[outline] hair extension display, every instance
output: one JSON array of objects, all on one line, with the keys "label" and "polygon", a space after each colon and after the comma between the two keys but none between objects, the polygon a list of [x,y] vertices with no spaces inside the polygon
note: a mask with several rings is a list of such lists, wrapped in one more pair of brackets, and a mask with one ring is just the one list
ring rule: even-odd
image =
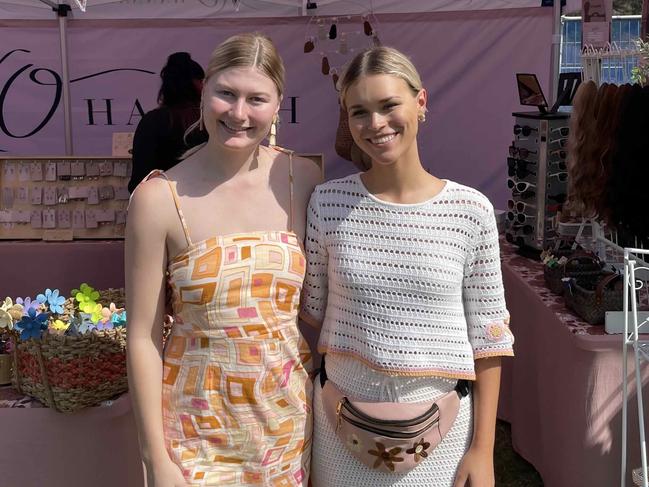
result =
[{"label": "hair extension display", "polygon": [[576,94],[570,124],[571,128],[568,146],[569,200],[572,208],[579,210],[582,216],[602,220],[609,228],[617,230],[621,245],[631,246],[646,245],[649,240],[649,219],[645,213],[647,188],[649,181],[649,88],[638,85],[625,85],[619,86],[604,84],[598,88],[591,82],[581,84]]}]

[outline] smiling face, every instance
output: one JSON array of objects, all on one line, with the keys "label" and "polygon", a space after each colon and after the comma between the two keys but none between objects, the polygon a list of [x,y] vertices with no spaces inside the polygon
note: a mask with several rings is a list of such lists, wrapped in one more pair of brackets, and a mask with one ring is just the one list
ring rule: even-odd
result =
[{"label": "smiling face", "polygon": [[416,137],[418,130],[418,117],[426,108],[426,92],[422,89],[415,95],[405,80],[393,75],[379,74],[360,76],[348,89],[345,94],[345,102],[348,112],[350,131],[355,142],[377,164],[390,165],[412,153],[413,148],[416,152]]},{"label": "smiling face", "polygon": [[250,149],[257,146],[268,134],[274,117],[279,109],[280,98],[275,83],[267,76],[254,67],[224,69],[210,77],[205,84],[203,95],[203,116],[205,127],[209,135],[210,143],[215,143],[231,150]]}]

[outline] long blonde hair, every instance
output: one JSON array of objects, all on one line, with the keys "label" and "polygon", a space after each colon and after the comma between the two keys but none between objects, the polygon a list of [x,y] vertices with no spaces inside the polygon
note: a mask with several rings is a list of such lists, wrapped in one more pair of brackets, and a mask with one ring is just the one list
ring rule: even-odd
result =
[{"label": "long blonde hair", "polygon": [[[280,99],[283,95],[285,84],[285,70],[283,62],[274,44],[270,38],[260,33],[245,33],[229,37],[212,52],[206,71],[205,84],[216,74],[226,69],[240,67],[254,67],[273,81]],[[189,127],[185,133],[185,138],[192,131],[198,128],[202,122],[202,106],[203,100],[201,100],[201,118]],[[203,143],[186,151],[182,156],[183,160],[201,149],[207,143]]]}]

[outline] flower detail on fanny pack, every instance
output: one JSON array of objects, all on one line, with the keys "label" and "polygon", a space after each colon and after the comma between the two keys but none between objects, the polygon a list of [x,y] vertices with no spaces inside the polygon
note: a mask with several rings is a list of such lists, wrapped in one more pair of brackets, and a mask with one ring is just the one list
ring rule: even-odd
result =
[{"label": "flower detail on fanny pack", "polygon": [[363,446],[359,438],[356,434],[352,433],[347,435],[347,439],[346,443],[348,448],[353,451],[358,452],[360,452],[363,448]]},{"label": "flower detail on fanny pack", "polygon": [[374,470],[384,463],[389,470],[393,472],[395,471],[394,463],[403,462],[404,458],[399,457],[395,456],[403,450],[399,447],[395,447],[387,451],[385,445],[379,442],[376,442],[376,450],[368,450],[368,453],[372,455],[377,457],[377,458],[373,466]]},{"label": "flower detail on fanny pack", "polygon": [[421,438],[419,442],[414,443],[412,448],[406,450],[406,453],[414,455],[415,462],[417,462],[422,458],[427,458],[428,454],[426,450],[430,447],[430,443],[426,442],[424,438]]}]

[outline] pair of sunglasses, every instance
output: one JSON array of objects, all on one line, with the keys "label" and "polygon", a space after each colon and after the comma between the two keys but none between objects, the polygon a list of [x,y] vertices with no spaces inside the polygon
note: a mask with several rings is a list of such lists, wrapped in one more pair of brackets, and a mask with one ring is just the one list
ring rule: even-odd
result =
[{"label": "pair of sunglasses", "polygon": [[511,199],[510,198],[507,202],[508,208],[510,210],[515,210],[518,212],[523,212],[528,209],[532,209],[535,210],[537,206],[521,201],[515,201]]},{"label": "pair of sunglasses", "polygon": [[524,237],[520,236],[515,236],[513,233],[507,232],[505,234],[506,241],[510,243],[521,247],[525,246],[525,241]]},{"label": "pair of sunglasses", "polygon": [[508,157],[507,159],[508,167],[511,168],[518,168],[527,169],[528,164],[529,165],[536,165],[536,161],[532,161],[521,159],[517,159],[512,157]]},{"label": "pair of sunglasses", "polygon": [[560,138],[558,139],[552,139],[548,142],[551,144],[558,144],[561,148],[565,148],[568,139],[566,138]]},{"label": "pair of sunglasses", "polygon": [[548,165],[555,166],[561,171],[567,171],[567,165],[565,161],[549,161]]},{"label": "pair of sunglasses", "polygon": [[548,178],[555,177],[561,182],[566,182],[568,179],[568,173],[564,171],[560,172],[554,173],[546,175]]},{"label": "pair of sunglasses", "polygon": [[549,152],[550,156],[556,156],[563,160],[565,160],[567,156],[567,152],[564,150],[555,150]]},{"label": "pair of sunglasses", "polygon": [[536,172],[530,171],[526,169],[520,168],[514,168],[510,167],[509,169],[508,167],[508,176],[512,177],[516,177],[520,179],[524,178],[531,175],[536,176]]},{"label": "pair of sunglasses", "polygon": [[534,130],[534,132],[538,131],[537,129],[526,125],[522,126],[518,124],[514,125],[513,131],[514,135],[521,135],[521,134],[526,137],[530,135]]},{"label": "pair of sunglasses", "polygon": [[549,132],[552,134],[553,133],[559,133],[561,137],[568,137],[569,133],[569,127],[561,127],[559,128],[553,129]]},{"label": "pair of sunglasses", "polygon": [[537,154],[537,152],[535,151],[531,151],[525,148],[519,148],[515,146],[512,144],[509,148],[509,153],[511,157],[518,157],[522,159],[526,159],[531,154]]},{"label": "pair of sunglasses", "polygon": [[508,211],[506,216],[509,221],[514,221],[521,224],[526,222],[527,221],[535,220],[536,217],[531,215],[527,215],[524,213],[520,213],[512,211]]},{"label": "pair of sunglasses", "polygon": [[514,190],[514,189],[519,192],[524,192],[536,188],[536,185],[530,182],[518,181],[515,180],[510,177],[507,181],[508,188]]},{"label": "pair of sunglasses", "polygon": [[532,225],[522,224],[516,224],[516,223],[511,226],[512,229],[516,231],[521,232],[525,235],[531,235],[535,230],[533,226]]}]

